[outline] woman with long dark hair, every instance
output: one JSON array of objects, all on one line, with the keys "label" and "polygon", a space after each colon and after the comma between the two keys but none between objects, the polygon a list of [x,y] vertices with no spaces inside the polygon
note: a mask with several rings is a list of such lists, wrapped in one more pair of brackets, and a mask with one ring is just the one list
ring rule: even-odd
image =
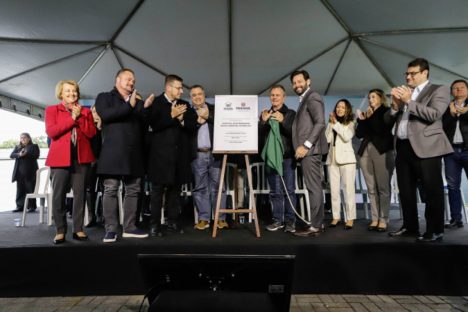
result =
[{"label": "woman with long dark hair", "polygon": [[[38,168],[38,164],[37,159],[39,158],[40,152],[38,145],[33,143],[29,133],[22,133],[20,136],[20,143],[15,147],[10,156],[10,158],[15,159],[15,163],[12,178],[12,182],[17,182],[16,205],[16,209],[12,212],[19,212],[23,211],[25,198],[28,193],[33,193],[36,181],[36,172]],[[29,200],[28,207],[28,212],[34,212],[36,208],[36,201],[34,198],[33,200]]]},{"label": "woman with long dark hair", "polygon": [[340,182],[343,182],[344,202],[344,213],[346,221],[345,228],[347,230],[352,229],[356,215],[355,187],[356,159],[352,144],[352,139],[354,135],[354,117],[351,104],[347,99],[341,99],[336,104],[334,110],[330,113],[329,122],[325,133],[329,147],[329,151],[326,162],[328,166],[332,207],[333,219],[328,227],[335,227],[341,220],[340,209],[341,211]]}]

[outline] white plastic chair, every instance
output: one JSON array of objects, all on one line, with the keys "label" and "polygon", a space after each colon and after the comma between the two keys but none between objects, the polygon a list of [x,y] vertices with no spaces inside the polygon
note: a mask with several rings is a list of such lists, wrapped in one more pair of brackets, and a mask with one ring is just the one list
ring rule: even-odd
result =
[{"label": "white plastic chair", "polygon": [[[24,227],[27,213],[26,215],[29,199],[43,199],[46,203],[46,207],[42,206],[39,206],[39,210],[40,214],[39,219],[39,223],[44,223],[44,214],[47,206],[47,211],[50,221],[52,218],[52,193],[50,189],[50,167],[41,167],[36,172],[36,182],[34,192],[26,195],[23,209],[23,213],[21,226]],[[51,226],[51,220],[49,224]]]},{"label": "white plastic chair", "polygon": [[356,163],[356,167],[355,188],[355,194],[361,194],[362,197],[363,207],[366,219],[369,219],[369,212],[368,195],[368,189],[363,187],[362,179],[363,181],[362,171],[360,167],[359,168],[359,163]]},{"label": "white plastic chair", "polygon": [[[256,195],[261,194],[270,194],[270,189],[265,173],[265,165],[262,161],[257,163],[250,164],[250,169],[252,173],[253,181],[252,180],[253,189],[249,197],[249,209],[253,209],[253,203],[256,199]],[[252,213],[249,213],[248,222],[252,222],[253,218]]]}]

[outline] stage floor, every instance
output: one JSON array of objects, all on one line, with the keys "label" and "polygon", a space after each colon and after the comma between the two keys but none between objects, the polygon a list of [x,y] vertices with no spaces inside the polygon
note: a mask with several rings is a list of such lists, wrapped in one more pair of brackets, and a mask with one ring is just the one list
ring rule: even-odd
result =
[{"label": "stage floor", "polygon": [[[185,234],[169,233],[162,238],[134,239],[123,239],[111,244],[102,243],[104,232],[103,227],[94,227],[86,230],[90,238],[86,243],[71,240],[71,229],[67,236],[67,242],[58,246],[53,245],[52,241],[56,228],[38,223],[38,213],[28,214],[26,227],[15,227],[13,220],[22,215],[6,212],[0,214],[0,258],[3,264],[0,268],[0,297],[17,296],[125,295],[144,293],[136,258],[138,253],[219,254],[253,254],[258,255],[289,254],[296,255],[293,293],[360,294],[413,294],[468,295],[468,228],[447,230],[442,243],[424,244],[416,243],[414,238],[390,238],[387,233],[367,232],[368,220],[362,219],[357,220],[353,229],[346,231],[341,227],[329,229],[317,237],[303,238],[280,232],[269,232],[263,229],[266,223],[262,222],[261,238],[256,238],[253,225],[247,224],[218,232],[218,238],[211,238],[211,230],[196,231],[189,222],[184,226]],[[393,218],[389,229],[400,228],[401,220]]]}]

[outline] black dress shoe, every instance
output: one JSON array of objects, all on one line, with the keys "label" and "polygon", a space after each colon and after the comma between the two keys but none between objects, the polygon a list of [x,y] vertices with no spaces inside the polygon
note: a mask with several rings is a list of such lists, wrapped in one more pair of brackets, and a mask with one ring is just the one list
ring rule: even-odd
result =
[{"label": "black dress shoe", "polygon": [[184,232],[182,228],[176,223],[169,223],[167,226],[167,230],[172,232],[176,232],[177,234],[177,232],[181,234],[184,234]]},{"label": "black dress shoe", "polygon": [[293,235],[303,237],[315,236],[319,235],[322,231],[323,230],[315,228],[311,226],[301,230],[296,230],[294,234],[293,232]]},{"label": "black dress shoe", "polygon": [[153,225],[150,229],[150,237],[156,238],[157,237],[163,237],[163,232],[162,234],[161,226]]},{"label": "black dress shoe", "polygon": [[367,229],[369,231],[373,231],[377,230],[377,225],[373,226],[369,225]]},{"label": "black dress shoe", "polygon": [[460,221],[456,221],[452,219],[451,218],[450,222],[445,224],[445,228],[460,228],[464,227],[463,222],[459,220]]},{"label": "black dress shoe", "polygon": [[417,242],[426,243],[441,242],[443,239],[443,233],[437,233],[439,234],[431,233],[433,234],[426,233],[425,234],[421,236],[416,239]]},{"label": "black dress shoe", "polygon": [[17,208],[11,211],[14,213],[21,212],[23,212],[23,209]]},{"label": "black dress shoe", "polygon": [[73,233],[72,238],[79,241],[87,241],[89,239],[87,235],[83,236],[79,236],[77,233]]},{"label": "black dress shoe", "polygon": [[400,229],[396,231],[392,231],[388,233],[389,236],[394,237],[419,237],[420,235],[421,234],[417,231],[412,231],[408,230],[405,228],[400,228]]},{"label": "black dress shoe", "polygon": [[36,212],[36,208],[28,208],[27,212],[29,213],[33,213]]}]

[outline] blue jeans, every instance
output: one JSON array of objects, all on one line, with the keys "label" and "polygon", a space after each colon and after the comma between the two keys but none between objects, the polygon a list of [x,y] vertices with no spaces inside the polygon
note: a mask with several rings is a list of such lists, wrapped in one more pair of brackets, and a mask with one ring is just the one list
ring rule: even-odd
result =
[{"label": "blue jeans", "polygon": [[445,173],[447,182],[451,219],[457,221],[462,221],[462,214],[461,209],[463,204],[460,187],[461,183],[461,175],[463,168],[468,179],[468,151],[463,151],[463,149],[459,147],[454,147],[454,153],[444,157],[445,169]]},{"label": "blue jeans", "polygon": [[295,173],[296,163],[291,159],[283,159],[283,178],[286,185],[287,193],[284,190],[284,186],[279,175],[275,173],[268,173],[267,177],[270,188],[270,200],[272,207],[273,221],[293,223],[295,222],[295,214],[293,210],[286,194],[288,194],[295,210],[296,206],[295,181]]},{"label": "blue jeans", "polygon": [[[214,210],[217,198],[220,179],[221,165],[221,160],[215,160],[211,152],[197,152],[197,158],[193,160],[191,165],[195,183],[192,193],[194,203],[198,210],[199,216],[199,220],[209,221],[211,217],[212,206]],[[226,208],[226,194],[224,188],[221,199],[221,208]],[[225,215],[224,213],[219,216],[219,220],[225,220]]]}]

